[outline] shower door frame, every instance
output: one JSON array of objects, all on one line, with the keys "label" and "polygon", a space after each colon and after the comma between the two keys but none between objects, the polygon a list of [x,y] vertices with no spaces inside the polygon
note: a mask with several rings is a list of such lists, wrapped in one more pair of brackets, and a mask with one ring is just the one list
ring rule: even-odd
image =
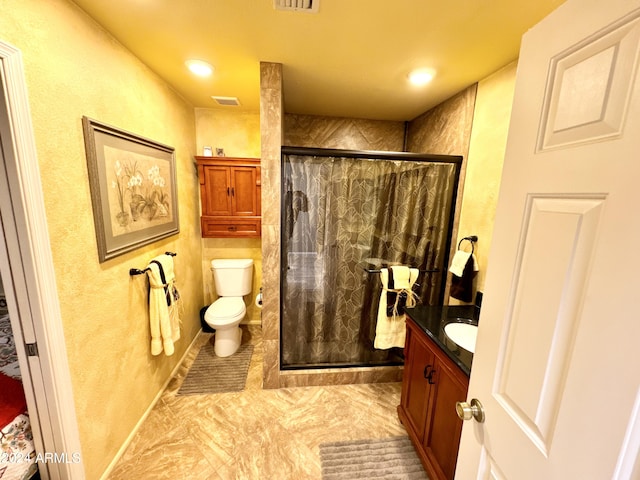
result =
[{"label": "shower door frame", "polygon": [[[388,161],[406,161],[453,164],[455,169],[454,174],[454,181],[447,233],[447,243],[444,250],[443,265],[448,265],[454,228],[459,184],[463,160],[463,156],[457,155],[424,154],[420,153],[368,150],[356,150],[307,147],[281,146],[281,180],[283,179],[285,170],[284,165],[286,155],[351,158],[356,159],[368,159]],[[332,368],[343,368],[372,367],[371,364],[315,364],[306,365],[284,366],[282,362],[284,345],[282,328],[283,328],[284,303],[282,299],[285,277],[284,262],[280,262],[279,287],[280,291],[279,320],[279,371],[314,370]],[[283,258],[286,240],[281,217],[280,224],[280,258]],[[280,204],[280,211],[285,212],[285,182],[281,181]],[[443,303],[446,290],[446,276],[445,274],[440,285],[439,304]],[[383,367],[388,365],[378,365]]]}]

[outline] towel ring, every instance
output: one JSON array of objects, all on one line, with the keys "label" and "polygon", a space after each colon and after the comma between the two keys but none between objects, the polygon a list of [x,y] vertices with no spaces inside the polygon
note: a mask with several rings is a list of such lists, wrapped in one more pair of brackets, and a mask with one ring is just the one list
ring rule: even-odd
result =
[{"label": "towel ring", "polygon": [[474,252],[475,241],[476,243],[478,239],[478,237],[474,235],[472,236],[464,237],[459,241],[458,246],[458,250],[460,250],[461,245],[464,240],[471,242],[472,250],[471,254],[475,253]]}]

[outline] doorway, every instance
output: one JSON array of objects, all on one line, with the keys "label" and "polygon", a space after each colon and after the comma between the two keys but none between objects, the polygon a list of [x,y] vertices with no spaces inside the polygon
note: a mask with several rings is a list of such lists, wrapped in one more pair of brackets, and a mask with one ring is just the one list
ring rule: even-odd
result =
[{"label": "doorway", "polygon": [[20,51],[0,40],[0,269],[26,400],[35,446],[37,463],[42,479],[85,479],[68,366],[49,240],[33,130],[30,116],[26,83]]}]

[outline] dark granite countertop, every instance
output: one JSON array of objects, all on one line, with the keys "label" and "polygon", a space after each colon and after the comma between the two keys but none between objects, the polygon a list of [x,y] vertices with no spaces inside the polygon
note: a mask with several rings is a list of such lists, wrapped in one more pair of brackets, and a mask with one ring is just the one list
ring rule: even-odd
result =
[{"label": "dark granite countertop", "polygon": [[445,306],[425,306],[419,305],[413,308],[407,308],[406,313],[410,320],[412,321],[434,341],[442,350],[468,377],[470,373],[473,358],[473,354],[457,345],[446,336],[444,332],[444,326],[458,319],[467,319],[470,323],[478,325],[479,309],[475,305]]}]

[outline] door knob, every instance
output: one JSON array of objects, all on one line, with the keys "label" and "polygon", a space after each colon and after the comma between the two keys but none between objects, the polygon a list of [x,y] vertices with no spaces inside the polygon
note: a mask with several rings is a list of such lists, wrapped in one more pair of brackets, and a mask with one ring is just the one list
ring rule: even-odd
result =
[{"label": "door knob", "polygon": [[463,420],[469,420],[473,418],[480,423],[483,423],[485,419],[484,409],[480,401],[475,398],[471,400],[470,404],[466,402],[456,402],[456,412],[459,418]]}]

